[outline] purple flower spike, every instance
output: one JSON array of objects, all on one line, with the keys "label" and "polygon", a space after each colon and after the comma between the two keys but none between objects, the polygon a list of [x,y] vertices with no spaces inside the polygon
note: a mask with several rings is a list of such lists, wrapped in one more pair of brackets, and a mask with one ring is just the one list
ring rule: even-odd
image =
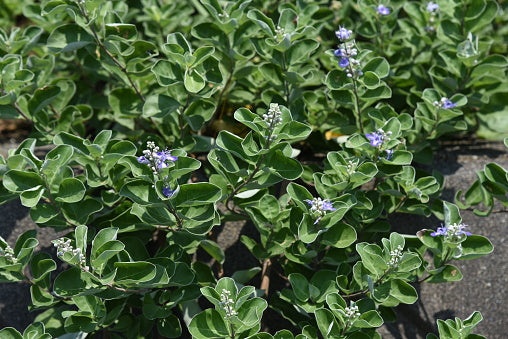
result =
[{"label": "purple flower spike", "polygon": [[389,15],[390,13],[390,9],[387,7],[381,4],[377,6],[377,12],[381,15]]},{"label": "purple flower spike", "polygon": [[383,134],[376,132],[371,133],[373,134],[366,134],[367,139],[369,140],[371,145],[375,147],[378,147],[382,145],[384,141],[384,137]]},{"label": "purple flower spike", "polygon": [[346,40],[349,39],[352,33],[352,31],[345,28],[346,27],[339,26],[339,31],[338,29],[335,33],[338,39],[342,40]]},{"label": "purple flower spike", "polygon": [[163,195],[164,195],[169,198],[170,197],[174,194],[175,191],[170,189],[170,187],[163,187],[162,190]]},{"label": "purple flower spike", "polygon": [[345,67],[349,66],[349,59],[344,57],[343,58],[342,57],[338,63],[339,67],[343,68],[347,68]]}]

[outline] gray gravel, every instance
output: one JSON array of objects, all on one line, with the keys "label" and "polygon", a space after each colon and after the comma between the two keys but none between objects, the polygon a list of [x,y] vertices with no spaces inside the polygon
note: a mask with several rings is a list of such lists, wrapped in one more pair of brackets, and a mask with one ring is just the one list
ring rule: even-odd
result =
[{"label": "gray gravel", "polygon": [[[506,287],[508,283],[507,268],[506,226],[508,222],[508,211],[499,204],[495,209],[500,211],[487,217],[476,216],[472,211],[461,211],[463,222],[470,225],[469,231],[487,237],[494,244],[494,253],[475,260],[453,262],[463,273],[462,281],[445,284],[422,284],[418,292],[420,298],[416,305],[403,305],[397,309],[398,319],[396,323],[385,324],[382,329],[383,338],[411,339],[422,338],[430,331],[437,333],[435,326],[437,319],[447,319],[457,317],[464,319],[476,310],[481,312],[484,319],[476,328],[475,333],[483,335],[491,339],[506,338],[508,313],[504,304],[506,300]],[[453,201],[456,191],[461,189],[464,193],[477,178],[476,172],[483,169],[486,164],[494,161],[508,170],[508,155],[502,143],[480,143],[449,146],[439,152],[432,166],[446,176],[444,199]],[[423,228],[436,229],[440,222],[434,218],[427,219],[414,216],[397,215],[392,221],[397,223],[395,227],[398,232],[412,234]]]},{"label": "gray gravel", "polygon": [[[51,241],[59,237],[52,228],[44,228],[38,227],[32,221],[29,215],[29,209],[23,206],[17,201],[12,201],[0,206],[0,234],[13,248],[19,236],[24,232],[31,229],[37,229],[39,245],[36,249],[36,251],[54,252]],[[29,284],[25,283],[2,283],[0,286],[0,328],[11,326],[16,328],[22,330],[33,321],[36,313],[27,311],[30,300]]]}]

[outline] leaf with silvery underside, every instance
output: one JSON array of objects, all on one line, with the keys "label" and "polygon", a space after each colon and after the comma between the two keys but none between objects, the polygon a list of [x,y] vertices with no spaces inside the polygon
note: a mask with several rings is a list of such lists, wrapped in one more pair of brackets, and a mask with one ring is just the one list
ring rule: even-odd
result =
[{"label": "leaf with silvery underside", "polygon": [[140,179],[135,179],[123,185],[123,186],[120,190],[120,195],[127,197],[137,204],[143,205],[156,204],[161,202],[157,194],[153,188],[151,183],[147,181]]},{"label": "leaf with silvery underside", "polygon": [[191,103],[184,113],[184,117],[191,129],[195,131],[199,131],[212,117],[215,111],[215,105],[212,101],[201,99],[202,100],[197,100]]},{"label": "leaf with silvery underside", "polygon": [[152,95],[146,98],[146,100],[143,106],[143,115],[147,117],[163,118],[172,113],[176,111],[181,105],[178,101],[171,97],[163,94],[155,94],[157,95]]},{"label": "leaf with silvery underside", "polygon": [[138,261],[140,262],[115,262],[114,266],[117,270],[115,281],[123,285],[128,285],[135,286],[136,284],[148,281],[154,278],[156,274],[156,269],[155,265],[148,262]]},{"label": "leaf with silvery underside", "polygon": [[189,331],[195,339],[201,339],[224,338],[229,336],[229,332],[228,327],[224,320],[222,315],[214,309],[207,309],[193,317],[188,327]]},{"label": "leaf with silvery underside", "polygon": [[171,198],[175,206],[190,206],[199,205],[205,203],[209,203],[217,201],[221,196],[221,192],[220,188],[212,184],[208,183],[194,183],[188,184],[180,185],[180,191]]},{"label": "leaf with silvery underside", "polygon": [[53,30],[48,38],[47,43],[48,48],[53,52],[57,53],[73,51],[95,43],[93,36],[92,36],[82,28],[75,24],[65,24],[58,27]]},{"label": "leaf with silvery underside", "polygon": [[187,68],[184,74],[184,85],[185,87],[189,92],[196,93],[202,90],[205,86],[206,82],[202,75],[195,69],[191,68]]}]

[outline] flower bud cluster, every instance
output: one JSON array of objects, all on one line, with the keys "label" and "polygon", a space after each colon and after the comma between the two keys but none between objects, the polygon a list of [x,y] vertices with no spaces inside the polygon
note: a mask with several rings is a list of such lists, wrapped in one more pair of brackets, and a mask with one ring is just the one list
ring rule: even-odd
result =
[{"label": "flower bud cluster", "polygon": [[348,175],[349,175],[353,174],[356,170],[358,164],[357,163],[350,160],[349,159],[346,170]]},{"label": "flower bud cluster", "polygon": [[327,211],[335,211],[336,209],[328,199],[323,200],[319,197],[312,200],[307,199],[303,200],[311,207],[310,210],[311,214],[313,214],[316,219],[314,223],[315,224],[319,222],[321,218],[325,215]]},{"label": "flower bud cluster", "polygon": [[148,140],[147,145],[147,149],[143,151],[144,155],[137,158],[137,162],[149,165],[150,169],[153,171],[154,175],[158,174],[160,169],[168,167],[168,162],[176,161],[179,158],[172,156],[169,150],[160,151],[160,147],[156,146],[154,142]]},{"label": "flower bud cluster", "polygon": [[433,105],[439,109],[441,108],[445,109],[449,109],[453,108],[457,106],[457,104],[452,102],[452,101],[445,97],[442,97],[440,101],[435,101],[434,100]]},{"label": "flower bud cluster", "polygon": [[227,320],[232,317],[237,315],[237,312],[233,309],[234,304],[234,300],[230,298],[230,291],[223,289],[221,295],[221,300],[220,305],[224,310],[226,314],[225,319]]},{"label": "flower bud cluster", "polygon": [[14,255],[14,252],[12,248],[8,245],[5,248],[5,249],[0,248],[0,255],[5,257],[7,261],[11,263],[12,264],[16,264],[18,260],[17,259]]},{"label": "flower bud cluster", "polygon": [[70,253],[74,256],[77,256],[79,261],[79,267],[88,272],[89,268],[86,264],[86,260],[85,256],[82,252],[81,254],[81,249],[79,248],[74,249],[72,245],[71,244],[71,240],[69,239],[60,238],[58,239],[53,241],[54,246],[57,248],[57,256],[61,257],[66,253]]},{"label": "flower bud cluster", "polygon": [[403,246],[399,245],[395,250],[390,251],[390,255],[391,257],[388,263],[389,266],[393,267],[397,267],[403,255]]},{"label": "flower bud cluster", "polygon": [[278,104],[276,103],[271,103],[267,113],[262,115],[263,120],[268,123],[268,134],[270,138],[270,142],[274,140],[277,136],[278,135],[272,133],[275,127],[282,122],[282,118],[281,115],[282,113]]},{"label": "flower bud cluster", "polygon": [[350,305],[350,307],[345,307],[345,315],[348,321],[352,320],[360,316],[359,310],[358,306],[354,305]]},{"label": "flower bud cluster", "polygon": [[282,41],[285,37],[285,31],[283,27],[277,26],[275,32],[275,38],[277,42],[278,42]]},{"label": "flower bud cluster", "polygon": [[279,105],[276,103],[271,103],[267,113],[262,116],[264,121],[267,122],[271,129],[277,125],[282,122],[281,113],[282,115]]}]

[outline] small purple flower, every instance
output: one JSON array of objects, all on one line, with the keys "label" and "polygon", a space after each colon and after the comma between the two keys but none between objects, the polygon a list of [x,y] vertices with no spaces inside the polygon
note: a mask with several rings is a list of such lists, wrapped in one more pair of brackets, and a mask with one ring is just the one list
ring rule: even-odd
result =
[{"label": "small purple flower", "polygon": [[388,150],[384,151],[386,152],[386,160],[390,160],[392,158],[393,154],[394,151],[392,150]]},{"label": "small purple flower", "polygon": [[320,220],[326,213],[328,211],[336,211],[336,208],[334,208],[332,203],[327,199],[323,200],[319,197],[312,200],[308,199],[304,200],[311,208],[310,207],[310,211],[316,218],[314,224],[317,224]]},{"label": "small purple flower", "polygon": [[344,68],[345,68],[350,65],[349,60],[349,59],[345,57],[342,57],[339,61],[338,63],[339,67]]},{"label": "small purple flower", "polygon": [[444,227],[438,227],[438,229],[436,231],[431,233],[430,235],[433,237],[441,235],[445,236],[449,233],[446,232],[448,231],[447,227],[443,226]]},{"label": "small purple flower", "polygon": [[375,147],[378,147],[382,145],[384,141],[384,136],[382,133],[374,132],[371,134],[368,133],[364,135],[366,135],[367,139],[369,139],[371,145]]},{"label": "small purple flower", "polygon": [[332,203],[326,200],[323,201],[323,206],[322,210],[327,211],[336,211],[336,208],[334,208]]},{"label": "small purple flower", "polygon": [[352,33],[352,31],[347,29],[344,27],[343,26],[339,26],[339,31],[338,29],[335,33],[338,39],[341,40],[345,40],[349,39]]},{"label": "small purple flower", "polygon": [[140,163],[144,164],[148,164],[150,163],[149,160],[147,160],[145,156],[139,156],[141,157],[137,157],[137,161]]},{"label": "small purple flower", "polygon": [[345,55],[344,56],[344,52],[343,50],[339,48],[339,49],[334,50],[334,55],[337,57],[344,57]]},{"label": "small purple flower", "polygon": [[448,109],[453,108],[457,106],[457,104],[452,102],[451,100],[447,99],[443,104],[443,108],[446,109]]},{"label": "small purple flower", "polygon": [[155,159],[157,166],[159,169],[166,168],[169,166],[167,162],[168,161],[176,161],[178,158],[174,156],[171,156],[171,155],[170,151],[161,151],[163,152],[159,152],[155,153]]},{"label": "small purple flower", "polygon": [[171,188],[166,186],[162,188],[162,191],[163,195],[164,195],[169,198],[170,197],[174,194],[175,191],[170,189]]},{"label": "small purple flower", "polygon": [[426,7],[427,12],[432,13],[437,12],[439,10],[439,6],[438,4],[431,1],[431,2],[428,3]]},{"label": "small purple flower", "polygon": [[163,161],[176,161],[178,158],[174,156],[171,156],[171,155],[170,151],[169,151],[165,150],[167,151],[158,152],[156,153],[160,160]]},{"label": "small purple flower", "polygon": [[381,15],[389,15],[390,13],[390,9],[387,7],[381,4],[377,6],[377,12]]},{"label": "small purple flower", "polygon": [[453,108],[457,106],[457,104],[452,102],[451,100],[445,97],[442,97],[440,101],[436,101],[432,104],[436,107],[439,108],[449,109]]}]

